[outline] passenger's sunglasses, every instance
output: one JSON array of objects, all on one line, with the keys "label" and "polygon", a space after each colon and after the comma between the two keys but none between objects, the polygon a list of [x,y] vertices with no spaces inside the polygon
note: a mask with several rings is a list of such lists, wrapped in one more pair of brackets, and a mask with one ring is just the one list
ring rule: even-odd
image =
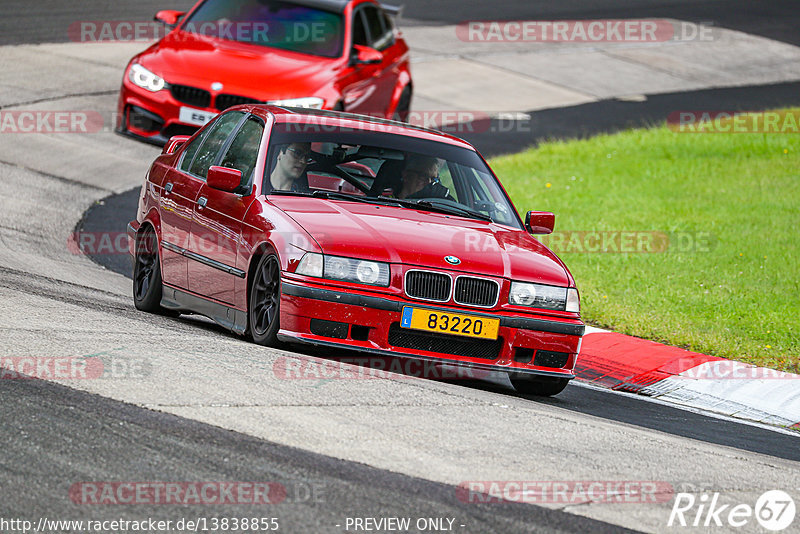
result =
[{"label": "passenger's sunglasses", "polygon": [[310,157],[310,152],[306,151],[302,151],[292,148],[287,148],[286,151],[291,153],[294,159],[305,162],[307,164],[314,162]]}]

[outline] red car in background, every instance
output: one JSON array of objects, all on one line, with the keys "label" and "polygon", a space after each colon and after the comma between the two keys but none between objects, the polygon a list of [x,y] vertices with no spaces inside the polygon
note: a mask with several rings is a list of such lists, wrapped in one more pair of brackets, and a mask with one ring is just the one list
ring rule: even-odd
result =
[{"label": "red car in background", "polygon": [[361,351],[383,356],[400,356],[506,373],[519,391],[550,396],[562,391],[572,377],[584,329],[575,281],[561,259],[530,235],[553,232],[554,214],[529,211],[522,220],[494,174],[473,146],[455,137],[393,121],[335,112],[252,105],[238,106],[223,113],[190,138],[181,135],[171,139],[151,167],[141,191],[137,216],[128,226],[130,252],[134,257],[133,301],[138,309],[151,312],[199,313],[240,334],[248,334],[257,344],[272,345],[282,341]]},{"label": "red car in background", "polygon": [[366,0],[202,0],[187,13],[161,10],[155,18],[174,29],[161,40],[131,59],[124,73],[118,105],[117,131],[161,146],[173,135],[192,133],[221,111],[236,105],[255,103],[337,110],[407,120],[412,94],[408,47],[389,16],[398,14],[399,9]]}]

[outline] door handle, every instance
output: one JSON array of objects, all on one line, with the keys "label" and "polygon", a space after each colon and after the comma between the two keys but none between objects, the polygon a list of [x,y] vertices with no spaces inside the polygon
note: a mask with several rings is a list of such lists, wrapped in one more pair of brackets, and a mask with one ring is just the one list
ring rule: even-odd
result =
[{"label": "door handle", "polygon": [[198,200],[198,209],[200,209],[204,208],[207,204],[207,198],[205,197],[200,197]]},{"label": "door handle", "polygon": [[174,184],[170,182],[165,185],[165,193],[168,194],[173,191]]}]

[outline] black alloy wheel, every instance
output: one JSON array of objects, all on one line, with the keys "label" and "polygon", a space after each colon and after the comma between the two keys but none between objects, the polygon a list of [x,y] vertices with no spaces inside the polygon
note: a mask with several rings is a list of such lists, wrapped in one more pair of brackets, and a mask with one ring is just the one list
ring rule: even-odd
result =
[{"label": "black alloy wheel", "polygon": [[142,311],[153,313],[161,312],[160,302],[162,295],[162,281],[157,240],[153,228],[148,228],[137,234],[136,242],[133,279],[133,294],[135,307]]},{"label": "black alloy wheel", "polygon": [[254,274],[250,294],[250,298],[248,310],[248,320],[251,337],[255,343],[267,346],[275,346],[277,342],[277,332],[279,328],[280,302],[280,267],[277,256],[271,254],[262,257]]}]

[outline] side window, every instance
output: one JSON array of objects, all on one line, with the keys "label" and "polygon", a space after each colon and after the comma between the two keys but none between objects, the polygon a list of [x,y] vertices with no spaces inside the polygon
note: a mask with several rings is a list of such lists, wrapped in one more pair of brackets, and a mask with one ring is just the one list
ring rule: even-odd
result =
[{"label": "side window", "polygon": [[388,33],[393,41],[394,35],[394,26],[390,17],[383,11],[381,11],[381,16],[383,23],[384,27],[384,31]]},{"label": "side window", "polygon": [[449,164],[447,164],[442,166],[439,173],[439,179],[441,184],[449,189],[450,193],[449,194],[454,197],[458,201],[460,201],[457,189],[456,189],[450,169]]},{"label": "side window", "polygon": [[205,135],[200,135],[193,140],[188,146],[184,152],[180,166],[180,170],[185,172],[189,172],[189,169],[194,157],[202,143],[204,139]]},{"label": "side window", "polygon": [[384,28],[383,22],[381,18],[381,13],[377,8],[370,6],[366,6],[363,10],[366,19],[370,37],[370,46],[380,51],[386,48],[389,44],[392,36]]},{"label": "side window", "polygon": [[250,183],[251,176],[257,161],[259,148],[264,128],[263,124],[258,118],[250,117],[244,123],[234,138],[221,163],[222,166],[235,169],[242,171],[242,185],[246,185]]},{"label": "side window", "polygon": [[484,183],[478,176],[474,169],[468,169],[467,172],[469,176],[468,182],[471,193],[472,201],[471,200],[472,207],[477,207],[482,203],[490,202],[492,197],[486,188]]},{"label": "side window", "polygon": [[363,16],[363,10],[359,10],[354,13],[353,28],[353,45],[369,46],[369,42]]},{"label": "side window", "polygon": [[204,179],[205,179],[209,167],[213,164],[217,157],[219,152],[234,129],[245,114],[237,111],[224,114],[216,121],[209,132],[205,137],[205,140],[195,156],[189,172]]}]

